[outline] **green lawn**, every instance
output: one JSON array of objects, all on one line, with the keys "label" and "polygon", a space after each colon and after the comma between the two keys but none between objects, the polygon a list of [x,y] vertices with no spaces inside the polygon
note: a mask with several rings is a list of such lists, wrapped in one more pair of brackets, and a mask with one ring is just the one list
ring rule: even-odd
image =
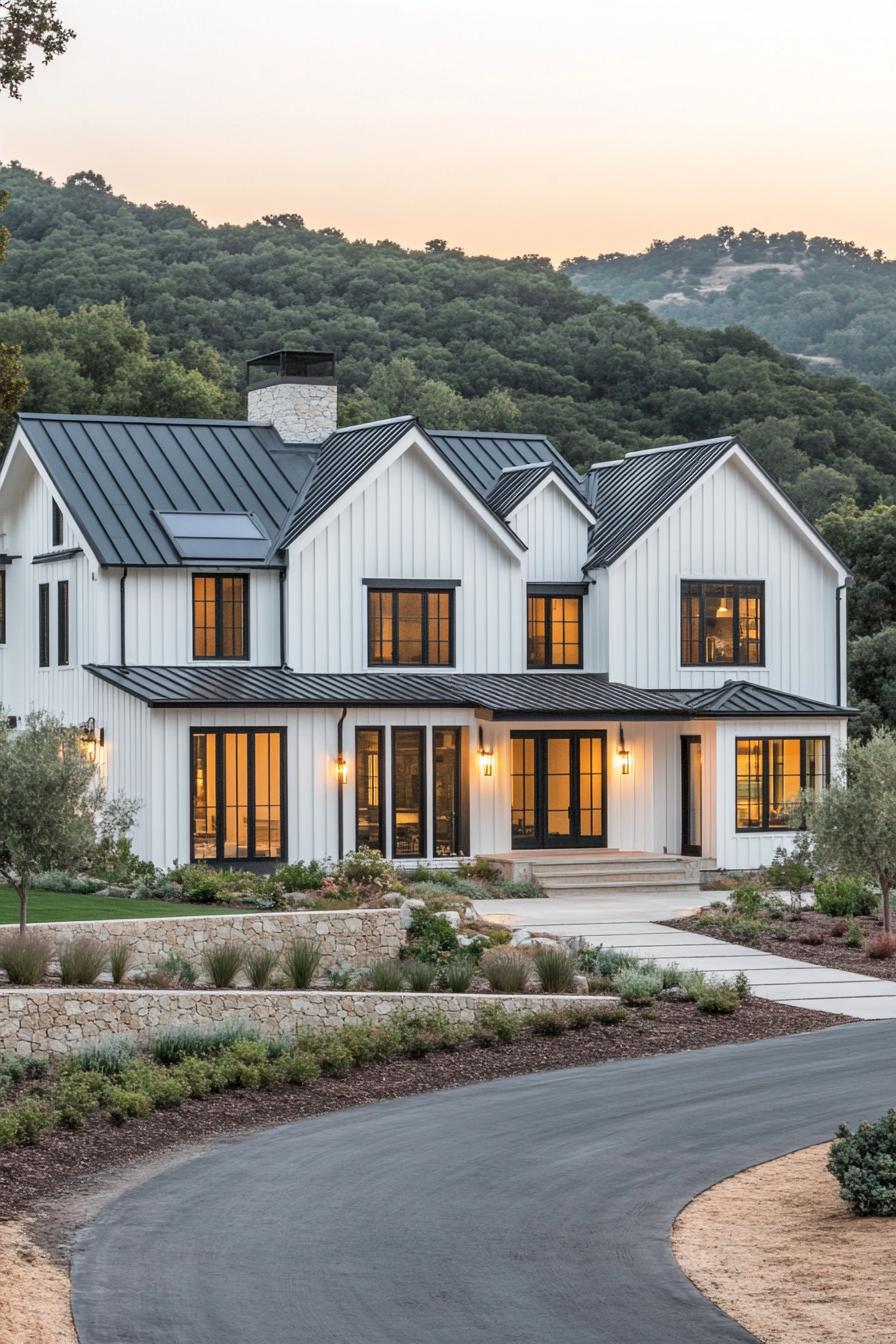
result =
[{"label": "green lawn", "polygon": [[[33,891],[29,898],[29,923],[60,922],[82,920],[102,920],[186,916],[198,916],[224,912],[221,907],[154,900],[132,900],[83,894]],[[16,924],[19,917],[19,901],[13,890],[7,887],[0,887],[0,925]]]}]

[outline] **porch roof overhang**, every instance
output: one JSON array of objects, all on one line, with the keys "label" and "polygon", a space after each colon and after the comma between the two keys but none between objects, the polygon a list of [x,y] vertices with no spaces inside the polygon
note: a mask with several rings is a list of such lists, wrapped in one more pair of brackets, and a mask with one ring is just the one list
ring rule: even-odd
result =
[{"label": "porch roof overhang", "polygon": [[466,675],[458,673],[385,673],[307,674],[279,667],[216,665],[156,666],[87,665],[86,671],[155,708],[341,707],[404,706],[468,709],[490,719],[655,719],[678,720],[736,714],[842,715],[851,711],[752,686],[751,691],[761,690],[764,708],[713,708],[705,701],[713,693],[649,690],[610,682],[599,675],[579,672]]}]

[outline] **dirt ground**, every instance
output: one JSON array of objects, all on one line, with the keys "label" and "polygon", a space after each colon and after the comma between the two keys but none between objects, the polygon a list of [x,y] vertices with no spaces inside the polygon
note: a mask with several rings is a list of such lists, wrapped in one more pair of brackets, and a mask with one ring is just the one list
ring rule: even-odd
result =
[{"label": "dirt ground", "polygon": [[69,1282],[67,1274],[53,1263],[30,1239],[25,1225],[17,1222],[0,1223],[0,1344],[78,1344],[71,1316]]},{"label": "dirt ground", "polygon": [[892,1344],[896,1336],[896,1288],[890,1268],[896,1246],[896,1219],[854,1217],[840,1198],[837,1184],[825,1168],[829,1144],[822,1144],[748,1170],[706,1191],[686,1208],[673,1226],[672,1245],[681,1267],[704,1294],[766,1344]]}]

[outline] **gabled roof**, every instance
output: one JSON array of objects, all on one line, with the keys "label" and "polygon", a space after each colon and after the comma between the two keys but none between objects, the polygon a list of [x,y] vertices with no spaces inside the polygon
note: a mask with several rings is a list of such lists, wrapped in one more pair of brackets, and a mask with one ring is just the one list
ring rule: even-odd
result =
[{"label": "gabled roof", "polygon": [[187,563],[159,514],[250,514],[264,534],[268,553],[313,465],[316,450],[309,446],[285,446],[273,428],[237,421],[170,420],[123,417],[20,413],[18,420],[48,477],[101,565],[166,566]]},{"label": "gabled roof", "polygon": [[546,436],[459,430],[429,430],[429,437],[476,493],[485,499],[501,474],[508,467],[550,463],[570,487],[578,493],[582,493],[582,479],[553,445]]},{"label": "gabled roof", "polygon": [[529,493],[551,473],[552,467],[547,463],[535,463],[529,466],[504,468],[497,478],[486,496],[486,501],[492,509],[506,519]]},{"label": "gabled roof", "polygon": [[278,667],[214,665],[138,666],[88,665],[87,670],[98,678],[156,708],[240,706],[320,707],[405,705],[475,709],[497,719],[575,718],[586,719],[687,719],[741,714],[766,715],[841,715],[852,712],[753,686],[748,689],[762,695],[762,707],[736,709],[726,700],[718,710],[711,708],[707,698],[721,693],[648,690],[609,682],[595,673],[458,674],[394,673],[307,674]]},{"label": "gabled roof", "polygon": [[657,449],[641,450],[629,453],[621,460],[598,464],[590,469],[586,478],[586,496],[598,519],[592,533],[585,569],[609,565],[651,527],[696,481],[737,443],[736,437],[728,436]]},{"label": "gabled roof", "polygon": [[830,705],[791,693],[743,680],[728,680],[722,686],[701,691],[675,692],[684,696],[691,711],[698,716],[705,714],[711,717],[724,717],[777,715],[794,717],[820,715],[853,715],[859,711]]}]

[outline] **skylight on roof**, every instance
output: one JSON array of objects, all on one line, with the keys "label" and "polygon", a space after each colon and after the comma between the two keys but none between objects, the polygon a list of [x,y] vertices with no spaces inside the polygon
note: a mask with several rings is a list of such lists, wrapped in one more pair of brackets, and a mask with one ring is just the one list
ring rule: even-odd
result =
[{"label": "skylight on roof", "polygon": [[270,543],[254,516],[246,512],[203,513],[179,511],[158,511],[156,515],[178,553],[186,560],[200,560],[221,563],[265,560]]}]

